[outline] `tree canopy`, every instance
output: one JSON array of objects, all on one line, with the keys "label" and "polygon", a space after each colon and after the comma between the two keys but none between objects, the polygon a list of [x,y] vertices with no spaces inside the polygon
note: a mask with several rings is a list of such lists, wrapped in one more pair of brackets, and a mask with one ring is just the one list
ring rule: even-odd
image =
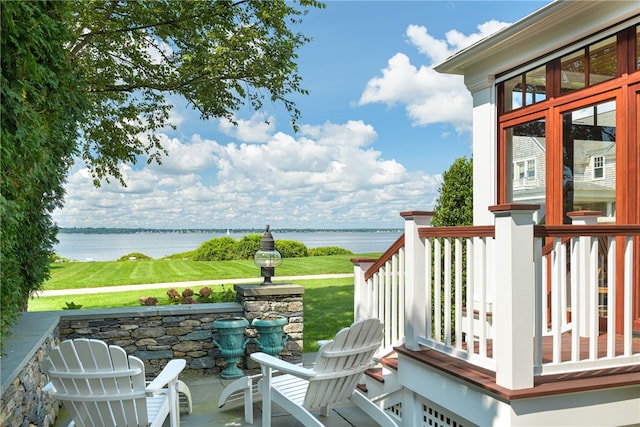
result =
[{"label": "tree canopy", "polygon": [[294,95],[308,93],[302,87],[297,65],[297,49],[311,40],[295,29],[310,8],[325,6],[315,0],[205,0],[193,1],[171,0],[108,1],[86,0],[53,1],[34,0],[26,2],[2,2],[1,15],[2,87],[0,181],[1,249],[2,335],[25,305],[32,292],[40,289],[49,272],[49,263],[58,230],[50,217],[53,210],[62,205],[64,193],[63,184],[75,156],[80,156],[92,172],[94,186],[111,177],[126,185],[118,167],[123,163],[135,163],[139,158],[159,162],[166,153],[158,133],[172,126],[171,111],[176,100],[183,100],[200,113],[201,118],[225,118],[233,122],[235,113],[244,107],[260,110],[265,102],[280,103],[289,111],[294,129],[301,114],[293,100]]},{"label": "tree canopy", "polygon": [[71,38],[65,23],[72,19],[66,2],[41,2],[2,2],[1,70],[1,83],[0,206],[2,225],[0,229],[0,266],[2,310],[1,323],[3,335],[20,310],[25,308],[27,299],[32,291],[37,290],[48,276],[48,264],[57,231],[50,214],[57,207],[61,205],[64,194],[63,184],[76,147],[77,133],[75,123],[80,117],[84,107],[84,92],[78,90],[79,84],[76,72],[66,59],[66,52],[63,47]]},{"label": "tree canopy", "polygon": [[225,118],[235,123],[234,112],[246,105],[258,111],[265,101],[283,104],[290,113],[294,129],[301,114],[290,97],[295,93],[306,94],[297,71],[297,49],[311,39],[293,29],[310,7],[324,7],[322,3],[312,0],[293,2],[269,0],[201,0],[197,1],[145,0],[131,2],[74,0],[73,42],[67,45],[67,59],[82,73],[91,101],[79,125],[81,134],[81,156],[92,172],[95,186],[103,179],[114,177],[124,183],[118,167],[121,162],[135,163],[139,156],[146,156],[148,162],[160,162],[165,151],[160,142],[158,131],[171,127],[170,113],[177,95],[181,96],[204,118]]},{"label": "tree canopy", "polygon": [[435,211],[435,215],[432,221],[434,226],[461,226],[473,224],[473,164],[472,159],[463,158],[457,159],[443,175],[443,183],[439,190],[439,195],[436,202]]}]

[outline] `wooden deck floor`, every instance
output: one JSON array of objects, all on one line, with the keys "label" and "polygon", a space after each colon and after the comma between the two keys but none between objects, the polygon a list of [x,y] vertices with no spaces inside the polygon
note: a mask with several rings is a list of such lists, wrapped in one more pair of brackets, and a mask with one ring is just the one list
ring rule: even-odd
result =
[{"label": "wooden deck floor", "polygon": [[[412,351],[402,346],[396,348],[397,352],[448,374],[491,392],[505,399],[511,400],[607,388],[635,385],[640,385],[640,365],[624,366],[620,367],[541,376],[535,376],[534,381],[534,387],[521,390],[511,390],[497,385],[494,372],[476,366],[464,361],[434,350],[426,349],[419,351]],[[562,361],[571,361],[571,337],[570,332],[562,335]],[[552,347],[551,337],[544,337],[543,342],[543,361],[548,362],[552,361]],[[606,347],[607,337],[605,333],[598,338],[598,352],[600,358],[606,356]],[[581,340],[581,359],[588,359],[588,340]],[[632,346],[634,354],[640,353],[640,338],[634,337]],[[622,337],[616,337],[616,354],[622,354]],[[489,357],[493,353],[490,343],[487,347]]]}]

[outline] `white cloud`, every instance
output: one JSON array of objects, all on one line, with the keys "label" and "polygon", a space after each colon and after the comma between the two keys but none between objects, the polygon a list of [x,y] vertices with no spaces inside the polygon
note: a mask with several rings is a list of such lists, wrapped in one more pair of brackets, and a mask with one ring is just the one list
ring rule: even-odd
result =
[{"label": "white cloud", "polygon": [[164,142],[170,153],[162,166],[123,166],[121,170],[129,187],[123,188],[116,183],[106,184],[98,189],[93,188],[87,168],[76,168],[68,178],[66,206],[53,215],[61,226],[190,228],[262,227],[266,220],[275,227],[326,227],[401,226],[399,212],[413,207],[422,208],[436,193],[441,180],[439,176],[427,177],[421,172],[409,173],[398,161],[382,159],[381,153],[370,147],[376,136],[375,130],[364,122],[350,121],[343,124],[327,122],[319,126],[303,125],[301,134],[296,137],[278,132],[262,144],[230,143],[224,145],[195,135],[187,142],[166,138]]},{"label": "white cloud", "polygon": [[249,120],[245,120],[234,117],[235,125],[230,121],[222,118],[219,122],[218,130],[243,142],[259,143],[267,140],[273,133],[275,129],[275,118],[262,113],[255,112]]},{"label": "white cloud", "polygon": [[369,80],[359,100],[360,105],[375,103],[381,103],[391,106],[402,103],[414,126],[423,126],[435,123],[453,123],[457,133],[471,131],[472,98],[465,87],[461,76],[446,75],[435,72],[433,67],[458,51],[505,27],[507,23],[493,20],[479,25],[476,32],[467,36],[456,30],[447,31],[444,40],[433,37],[425,26],[409,25],[405,33],[410,44],[429,60],[423,65],[417,66],[412,64],[409,56],[403,53],[397,53],[388,60],[387,67],[381,70],[382,75]]}]

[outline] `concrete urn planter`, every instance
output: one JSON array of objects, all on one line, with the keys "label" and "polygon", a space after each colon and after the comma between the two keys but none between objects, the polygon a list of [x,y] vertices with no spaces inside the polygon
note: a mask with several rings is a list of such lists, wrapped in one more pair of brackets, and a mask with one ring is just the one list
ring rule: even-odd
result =
[{"label": "concrete urn planter", "polygon": [[252,321],[252,325],[258,331],[259,337],[254,339],[262,352],[269,354],[275,357],[283,350],[288,337],[283,331],[284,325],[288,323],[288,319],[286,317],[278,315],[267,315],[257,318]]},{"label": "concrete urn planter", "polygon": [[244,335],[245,329],[249,324],[248,320],[242,317],[233,317],[229,318],[218,319],[213,322],[214,329],[217,329],[219,336],[219,341],[213,340],[213,342],[220,350],[221,354],[228,366],[220,373],[223,379],[239,378],[244,375],[243,371],[238,368],[237,364],[240,358],[244,353],[248,339],[244,340]]}]

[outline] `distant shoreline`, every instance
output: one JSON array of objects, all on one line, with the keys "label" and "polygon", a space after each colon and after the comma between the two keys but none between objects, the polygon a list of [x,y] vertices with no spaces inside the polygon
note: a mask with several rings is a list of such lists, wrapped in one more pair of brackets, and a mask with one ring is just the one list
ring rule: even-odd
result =
[{"label": "distant shoreline", "polygon": [[[206,229],[195,228],[173,229],[139,228],[114,228],[92,227],[78,227],[64,228],[60,227],[57,231],[62,234],[129,234],[152,233],[230,233],[238,234],[239,233],[254,233],[259,234],[264,232],[264,229],[250,229],[228,228]],[[297,233],[332,232],[357,232],[370,233],[374,232],[387,233],[392,233],[403,232],[403,229],[395,228],[378,228],[338,229],[295,229],[285,228],[279,229],[271,228],[271,230],[280,233]]]}]

